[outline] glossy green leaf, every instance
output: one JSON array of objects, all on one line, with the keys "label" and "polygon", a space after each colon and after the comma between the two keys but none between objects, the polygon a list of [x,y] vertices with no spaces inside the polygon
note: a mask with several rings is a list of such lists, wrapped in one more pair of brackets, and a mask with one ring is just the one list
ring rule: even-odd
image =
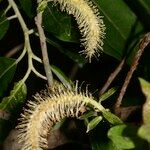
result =
[{"label": "glossy green leaf", "polygon": [[101,96],[100,95],[99,101],[100,103],[105,100],[111,96],[116,92],[117,88],[112,88],[110,89]]},{"label": "glossy green leaf", "polygon": [[143,125],[139,128],[138,133],[138,135],[142,138],[146,140],[150,143],[150,124],[146,124],[148,125]]},{"label": "glossy green leaf", "polygon": [[15,63],[15,60],[10,58],[0,57],[0,97],[1,97],[3,96],[5,91],[6,91],[8,86],[12,80],[13,77],[16,69],[16,65],[12,65]]},{"label": "glossy green leaf", "polygon": [[89,122],[87,126],[87,131],[85,132],[88,132],[95,128],[99,123],[102,119],[102,116],[98,116],[96,117]]},{"label": "glossy green leaf", "polygon": [[5,15],[3,11],[1,11],[0,14],[0,40],[3,38],[7,31],[9,27],[9,21],[8,21],[6,16]]},{"label": "glossy green leaf", "polygon": [[122,124],[123,123],[117,116],[112,113],[108,111],[103,111],[102,113],[105,119],[110,123],[114,125]]},{"label": "glossy green leaf", "polygon": [[0,104],[0,109],[8,112],[13,113],[17,112],[21,107],[25,101],[27,93],[27,89],[25,83],[22,82],[22,80],[14,84],[13,90],[11,90],[10,95],[7,97],[5,97],[3,98],[1,103]]},{"label": "glossy green leaf", "polygon": [[117,148],[122,149],[131,149],[135,148],[135,144],[133,139],[134,137],[135,135],[136,137],[136,129],[133,127],[129,127],[125,125],[117,125],[119,126],[115,126],[111,128],[108,132],[108,136],[112,141]]},{"label": "glossy green leaf", "polygon": [[71,89],[71,85],[72,83],[70,79],[57,67],[53,65],[51,65],[52,72],[54,73],[63,84],[64,86],[70,89]]},{"label": "glossy green leaf", "polygon": [[[101,15],[104,16],[104,22],[106,26],[106,37],[104,40],[104,52],[118,59],[122,59],[122,58],[127,51],[132,42],[131,40],[131,36],[134,37],[134,36],[139,34],[143,31],[143,27],[138,20],[138,19],[136,16],[130,9],[123,0],[102,0],[104,1],[99,0],[95,0],[98,5],[99,10]],[[136,39],[135,37],[134,40]]]},{"label": "glossy green leaf", "polygon": [[33,4],[31,0],[19,0],[20,3],[22,8],[29,17],[33,17],[34,15],[32,6]]},{"label": "glossy green leaf", "polygon": [[45,10],[43,14],[43,21],[44,29],[49,32],[51,33],[59,39],[63,41],[73,42],[77,42],[78,41],[79,43],[79,34],[75,28],[72,24],[72,20],[71,16],[70,16],[65,13],[60,11],[60,10],[57,6],[53,6],[49,3],[48,7]]}]

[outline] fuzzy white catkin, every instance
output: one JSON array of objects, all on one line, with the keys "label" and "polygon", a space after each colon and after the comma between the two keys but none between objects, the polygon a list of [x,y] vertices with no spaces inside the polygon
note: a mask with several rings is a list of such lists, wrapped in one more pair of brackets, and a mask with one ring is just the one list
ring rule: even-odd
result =
[{"label": "fuzzy white catkin", "polygon": [[88,102],[93,100],[91,96],[90,95],[75,91],[72,91],[68,90],[70,91],[60,92],[62,93],[57,93],[51,96],[48,94],[44,96],[39,94],[38,93],[35,97],[35,102],[29,101],[28,104],[29,109],[25,109],[25,111],[22,115],[22,118],[20,119],[20,123],[17,127],[19,130],[19,134],[18,139],[19,137],[19,142],[23,143],[22,146],[22,150],[41,150],[47,148],[48,145],[46,137],[47,137],[48,133],[52,127],[56,122],[58,122],[65,117],[74,117],[79,118],[77,117],[87,110],[85,108]]},{"label": "fuzzy white catkin", "polygon": [[81,43],[85,48],[86,49],[80,52],[84,53],[89,60],[90,61],[93,56],[98,56],[99,54],[99,50],[103,50],[103,40],[105,36],[105,25],[104,25],[102,17],[99,14],[99,12],[97,8],[93,4],[90,0],[49,0],[56,4],[58,3],[60,7],[61,11],[65,11],[69,14],[72,14],[75,18],[77,22],[79,29],[82,35]]},{"label": "fuzzy white catkin", "polygon": [[66,88],[61,84],[56,85],[56,86],[49,90],[42,90],[40,94],[38,93],[34,96],[34,100],[32,101],[28,101],[27,106],[29,106],[25,109],[23,114],[21,114],[20,122],[17,127],[18,131],[19,129],[18,142],[23,144],[21,150],[41,150],[46,148],[47,150],[48,146],[48,143],[47,138],[48,134],[52,128],[52,126],[66,117],[74,117],[78,118],[84,113],[87,111],[87,108],[93,106],[94,109],[98,109],[101,113],[105,108],[94,100],[92,96],[88,91],[86,87],[86,92],[82,92],[80,87],[79,89],[78,84],[78,82],[76,82],[76,86],[72,86],[72,88]]}]

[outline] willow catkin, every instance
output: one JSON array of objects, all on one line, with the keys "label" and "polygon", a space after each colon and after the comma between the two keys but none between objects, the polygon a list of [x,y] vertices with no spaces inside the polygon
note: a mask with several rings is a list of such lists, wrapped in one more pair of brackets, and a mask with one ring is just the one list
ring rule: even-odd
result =
[{"label": "willow catkin", "polygon": [[103,50],[103,40],[105,36],[105,26],[103,22],[102,16],[99,15],[99,12],[95,5],[89,0],[48,0],[53,2],[56,4],[58,3],[60,7],[61,11],[65,11],[69,14],[72,14],[75,18],[77,22],[79,29],[82,35],[81,43],[85,48],[85,50],[80,52],[84,53],[89,60],[90,62],[93,55],[98,56],[99,52],[99,50]]},{"label": "willow catkin", "polygon": [[35,101],[29,101],[28,103],[28,107],[21,116],[20,122],[18,126],[17,127],[19,130],[19,134],[18,139],[19,137],[19,142],[23,143],[22,148],[22,150],[41,150],[47,148],[47,136],[49,132],[53,125],[61,120],[65,117],[75,117],[77,118],[86,111],[86,105],[92,101],[94,101],[91,95],[87,92],[85,93],[79,92],[76,90],[65,90],[64,93],[61,89],[60,92],[55,93],[50,96],[50,94],[45,92],[44,94],[38,94],[34,95]]}]

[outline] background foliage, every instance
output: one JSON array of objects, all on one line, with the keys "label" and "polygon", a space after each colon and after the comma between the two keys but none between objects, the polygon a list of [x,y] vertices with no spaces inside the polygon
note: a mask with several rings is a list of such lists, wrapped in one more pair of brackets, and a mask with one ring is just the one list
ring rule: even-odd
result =
[{"label": "background foliage", "polygon": [[[77,53],[83,48],[80,45],[80,34],[76,23],[73,17],[64,12],[59,12],[59,7],[49,3],[44,12],[43,19],[43,25],[47,39],[49,57],[55,79],[58,79],[65,84],[68,85],[75,80],[84,81],[90,85],[89,89],[98,99],[98,93],[107,79],[109,75],[117,66],[121,60],[125,57],[127,58],[126,64],[118,77],[114,81],[111,87],[118,87],[114,95],[108,98],[102,104],[112,110],[122,84],[136,52],[138,50],[137,46],[141,38],[146,32],[150,31],[150,0],[138,0],[134,1],[128,0],[92,0],[97,5],[101,15],[102,15],[106,26],[106,37],[104,41],[104,49],[97,61],[93,59],[91,64],[83,56]],[[5,16],[5,11],[8,5],[7,1],[0,0],[0,80],[0,112],[5,111],[12,115],[7,121],[0,115],[0,139],[1,145],[6,137],[9,133],[10,129],[14,128],[17,123],[17,119],[27,98],[30,99],[35,92],[45,88],[46,82],[32,74],[29,77],[25,83],[21,81],[27,69],[27,58],[22,59],[19,63],[15,62],[22,50],[18,51],[10,57],[8,54],[16,46],[24,43],[23,33],[17,19],[10,20],[6,19],[13,14],[13,11],[9,11]],[[131,81],[125,97],[123,99],[123,106],[140,106],[137,110],[128,117],[124,124],[113,126],[108,123],[104,120],[99,123],[97,127],[90,131],[88,135],[88,142],[84,142],[89,146],[85,149],[100,150],[115,150],[134,149],[139,150],[144,149],[148,149],[148,142],[137,135],[138,130],[142,123],[141,110],[146,98],[142,92],[141,89],[143,85],[140,85],[138,78],[140,77],[150,82],[150,45],[145,50],[138,67]],[[37,30],[35,25],[34,18],[36,15],[36,5],[35,1],[27,0],[18,0],[16,3],[29,29],[34,29],[35,34],[30,37],[33,51],[37,56],[41,57],[40,46],[36,32]],[[38,64],[35,62],[34,64],[37,69],[44,74],[43,66]]]}]

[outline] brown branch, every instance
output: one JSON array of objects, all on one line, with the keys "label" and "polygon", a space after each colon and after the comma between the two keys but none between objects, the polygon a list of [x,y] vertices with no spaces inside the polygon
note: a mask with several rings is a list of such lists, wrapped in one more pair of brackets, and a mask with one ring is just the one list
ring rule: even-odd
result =
[{"label": "brown branch", "polygon": [[9,58],[16,54],[16,53],[22,49],[23,49],[23,44],[20,44],[18,45],[13,48],[7,53],[6,52],[5,57],[8,57]]},{"label": "brown branch", "polygon": [[[39,35],[40,42],[41,46],[41,48],[43,59],[43,63],[46,75],[48,82],[49,87],[52,87],[53,83],[53,79],[52,72],[50,66],[48,54],[47,50],[46,39],[43,28],[42,27],[42,12],[37,12],[37,15],[35,19],[35,23],[36,23]],[[37,0],[37,3],[40,3],[41,1],[42,0]]]},{"label": "brown branch", "polygon": [[125,58],[122,59],[122,60],[115,70],[111,73],[106,82],[102,88],[99,93],[100,96],[104,94],[107,90],[110,85],[114,80],[122,69],[125,63]]},{"label": "brown branch", "polygon": [[147,33],[141,41],[139,45],[139,48],[135,55],[135,56],[131,65],[131,67],[129,71],[130,72],[128,72],[123,85],[120,92],[119,96],[115,105],[115,111],[117,115],[121,115],[120,112],[121,114],[121,110],[120,108],[124,94],[125,94],[126,90],[131,79],[133,74],[137,67],[139,63],[139,61],[144,51],[144,50],[146,47],[150,42],[150,32],[148,33]]}]

